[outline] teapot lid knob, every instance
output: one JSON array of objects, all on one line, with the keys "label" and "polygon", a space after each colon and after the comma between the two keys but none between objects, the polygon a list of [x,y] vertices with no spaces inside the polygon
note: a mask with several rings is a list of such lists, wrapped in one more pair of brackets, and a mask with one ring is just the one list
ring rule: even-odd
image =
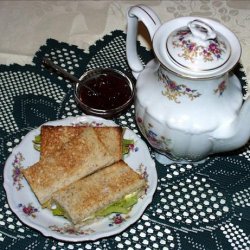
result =
[{"label": "teapot lid knob", "polygon": [[213,70],[220,67],[225,64],[228,60],[230,56],[231,52],[231,48],[229,43],[225,37],[217,32],[208,24],[198,19],[196,19],[186,24],[188,25],[173,31],[168,37],[166,46],[167,48],[167,52],[175,64],[180,67],[183,67],[196,72],[199,71],[206,71]]}]

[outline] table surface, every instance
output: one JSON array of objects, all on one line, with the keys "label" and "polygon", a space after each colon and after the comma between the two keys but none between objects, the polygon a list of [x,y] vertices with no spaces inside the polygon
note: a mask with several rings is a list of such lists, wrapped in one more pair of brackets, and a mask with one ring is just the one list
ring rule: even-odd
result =
[{"label": "table surface", "polygon": [[[40,45],[44,43],[47,38],[52,38],[72,44],[76,45],[83,49],[88,49],[89,45],[111,31],[117,29],[126,30],[126,15],[128,8],[132,5],[141,4],[145,4],[152,8],[160,18],[162,22],[181,16],[199,16],[211,18],[219,21],[231,29],[239,38],[242,45],[242,55],[241,60],[247,73],[248,83],[250,78],[250,34],[249,30],[250,20],[250,0],[236,0],[220,1],[216,0],[204,1],[200,0],[180,1],[125,1],[112,1],[0,1],[0,64],[4,64],[17,63],[22,64],[29,63],[32,59],[35,52]],[[148,40],[143,34],[140,38],[148,46]]]},{"label": "table surface", "polygon": [[[215,0],[211,1],[196,0],[184,1],[159,1],[154,1],[0,1],[0,58],[1,70],[5,70],[6,65],[16,64],[11,68],[6,68],[6,73],[18,69],[20,73],[25,70],[21,65],[27,65],[28,71],[36,70],[29,65],[37,64],[38,59],[34,60],[34,56],[41,46],[45,44],[47,39],[51,38],[70,45],[78,45],[77,52],[83,49],[86,57],[90,46],[110,32],[116,30],[126,31],[126,11],[132,5],[145,4],[151,7],[158,15],[163,22],[181,16],[199,16],[213,18],[228,26],[239,37],[242,47],[242,53],[241,62],[244,72],[239,71],[242,78],[246,83],[250,83],[250,1],[245,0],[241,1],[232,0],[224,1]],[[226,190],[232,197],[234,205],[238,210],[233,212],[238,214],[239,218],[233,221],[227,220],[213,233],[213,226],[202,235],[202,240],[208,238],[207,245],[198,241],[192,242],[201,230],[192,228],[192,238],[182,227],[181,221],[178,230],[168,225],[163,233],[167,237],[166,241],[170,243],[168,248],[185,249],[185,247],[180,247],[180,234],[185,238],[186,246],[191,246],[195,249],[209,249],[210,238],[220,250],[224,246],[236,247],[241,246],[246,249],[250,246],[250,242],[248,237],[250,216],[246,212],[245,207],[250,208],[249,187],[236,191],[237,181],[230,186],[227,181],[234,181],[238,174],[233,171],[234,164],[239,163],[244,171],[240,172],[241,178],[247,180],[249,176],[249,148],[242,153],[242,158],[226,158],[220,162],[215,159],[209,161],[211,172],[204,167],[199,174],[210,176],[209,183],[220,182],[230,189]],[[100,247],[104,249],[112,249],[113,239],[105,239],[99,243],[69,244],[55,240],[52,247],[52,241],[44,239],[38,243],[39,233],[30,229],[29,233],[30,241],[26,244],[26,249],[36,249],[37,244],[42,250],[49,246],[53,249],[94,249]],[[20,124],[25,128],[18,136],[23,136],[25,131],[31,130],[39,122],[40,116],[33,124],[32,117],[21,117],[21,113],[8,131],[2,130],[2,124],[8,124],[13,121],[4,115],[10,110],[0,112],[0,130],[7,139],[10,133],[17,135],[17,129]],[[51,118],[70,114],[69,108],[72,104],[68,86],[61,87],[57,79],[58,86],[54,86],[51,95],[61,99],[63,104],[53,103],[58,111],[61,105],[65,109],[61,115],[53,115]],[[1,229],[7,215],[3,215],[3,210],[9,213],[7,203],[4,208],[0,208],[0,249],[2,244],[8,249],[15,249],[13,245],[18,246],[18,241]],[[164,189],[173,191],[175,186],[169,184],[167,176],[177,169],[170,169],[158,168],[161,177],[159,181]],[[162,225],[156,216],[160,209],[160,189],[158,189],[159,199],[157,204],[149,210],[155,231]],[[151,49],[146,29],[142,28],[138,38],[144,47]],[[223,175],[217,168],[218,161],[223,167],[227,166],[232,169],[231,174],[235,177],[225,178],[230,173],[225,171]],[[115,247],[125,249],[127,236],[123,234],[114,239],[122,242]],[[118,123],[122,125],[126,122],[135,126],[131,121],[132,110],[127,116],[117,119]],[[5,144],[6,149],[19,142],[18,138]],[[176,235],[174,247],[172,245],[172,233],[176,230],[181,233]],[[189,176],[185,172],[187,180],[195,181],[196,175]],[[24,103],[26,100],[22,100],[16,95],[15,103]],[[149,240],[153,245],[154,237],[148,230]],[[53,39],[49,45],[54,45],[61,47]],[[243,197],[244,206],[240,207],[241,197]],[[49,103],[48,99],[42,99],[42,103]],[[33,95],[26,103],[32,103]],[[18,221],[16,228],[22,227]],[[17,111],[22,109],[16,104]],[[199,170],[194,168],[192,174]],[[83,68],[91,67],[91,63]],[[240,226],[235,221],[242,222]],[[7,83],[0,81],[0,85]],[[44,79],[38,77],[43,83]],[[38,104],[34,98],[33,103]],[[21,124],[24,120],[27,124]],[[135,249],[138,246],[134,242]],[[134,229],[140,231],[139,227]],[[8,73],[4,77],[8,78]],[[243,158],[244,163],[240,163]],[[154,213],[158,207],[154,218]],[[218,238],[216,233],[220,234]],[[0,146],[0,154],[2,149]]]}]

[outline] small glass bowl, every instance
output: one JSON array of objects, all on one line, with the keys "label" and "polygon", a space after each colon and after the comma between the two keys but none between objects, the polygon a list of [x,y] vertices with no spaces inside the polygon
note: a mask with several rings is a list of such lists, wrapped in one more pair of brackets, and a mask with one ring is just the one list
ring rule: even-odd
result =
[{"label": "small glass bowl", "polygon": [[[81,110],[85,113],[91,115],[99,116],[105,118],[112,118],[117,116],[129,108],[132,103],[134,99],[135,92],[135,88],[130,78],[120,71],[115,69],[107,68],[97,68],[88,71],[80,77],[80,82],[75,85],[74,93],[76,102]],[[118,79],[116,85],[112,85],[114,89],[120,84],[119,86],[123,85],[124,86],[123,90],[122,88],[118,91],[111,89],[109,84],[114,84],[114,81],[108,81],[111,79]],[[97,92],[97,96],[93,96],[93,93],[84,87],[82,85],[86,84]],[[97,102],[98,104],[100,100],[105,104],[104,107],[98,107]],[[119,99],[123,99],[122,103],[119,104]],[[117,100],[119,105],[113,105]],[[120,96],[123,94],[124,92],[124,96]],[[111,101],[114,100],[114,102]]]}]

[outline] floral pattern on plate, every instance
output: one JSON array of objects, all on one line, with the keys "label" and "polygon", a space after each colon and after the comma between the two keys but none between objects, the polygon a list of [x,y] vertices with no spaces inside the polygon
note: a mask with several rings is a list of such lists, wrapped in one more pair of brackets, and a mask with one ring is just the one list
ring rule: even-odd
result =
[{"label": "floral pattern on plate", "polygon": [[57,225],[52,225],[48,227],[52,230],[52,231],[57,232],[61,234],[78,235],[88,235],[95,232],[94,230],[88,229],[84,230],[79,227],[74,226],[70,224],[66,224],[62,226],[61,227]]},{"label": "floral pattern on plate", "polygon": [[21,172],[23,168],[22,163],[25,160],[23,155],[21,154],[23,153],[18,152],[15,156],[12,165],[13,166],[12,173],[13,185],[16,186],[16,190],[20,190],[23,186],[22,182],[23,176],[22,172]]},{"label": "floral pattern on plate", "polygon": [[130,217],[127,215],[123,215],[118,213],[114,215],[109,219],[111,219],[111,223],[109,223],[110,228],[111,227],[115,225],[118,225],[123,223]]},{"label": "floral pattern on plate", "polygon": [[78,126],[93,127],[102,127],[106,125],[102,122],[99,122],[93,121],[91,122],[86,122],[72,123],[73,126]]},{"label": "floral pattern on plate", "polygon": [[17,207],[21,208],[22,211],[25,215],[30,216],[33,218],[36,218],[37,213],[39,212],[38,208],[37,208],[32,205],[32,203],[27,204],[29,205],[25,205],[21,203],[17,205],[19,206]]}]

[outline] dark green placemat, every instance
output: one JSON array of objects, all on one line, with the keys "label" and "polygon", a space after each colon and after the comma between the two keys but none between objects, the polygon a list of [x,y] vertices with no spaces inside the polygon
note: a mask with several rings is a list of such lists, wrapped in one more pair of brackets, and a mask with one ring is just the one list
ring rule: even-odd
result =
[{"label": "dark green placemat", "polygon": [[[92,242],[68,243],[45,237],[41,233],[22,224],[9,208],[3,186],[0,187],[1,194],[0,205],[0,249],[173,249],[246,249],[250,247],[249,237],[250,227],[250,148],[247,144],[245,147],[237,151],[211,157],[204,163],[196,165],[190,164],[164,166],[157,163],[158,185],[153,201],[140,219],[121,234]],[[57,62],[68,71],[79,76],[89,69],[99,67],[112,67],[131,75],[126,59],[125,46],[126,35],[121,31],[114,31],[91,46],[88,54],[75,46],[49,39],[38,51],[33,60],[33,65],[19,66],[21,65],[0,66],[0,95],[1,99],[0,122],[0,159],[1,167],[0,180],[3,184],[3,174],[4,164],[13,147],[19,144],[25,134],[45,122],[81,114],[74,101],[72,88],[69,83],[45,70],[41,64],[42,58],[46,56]],[[134,107],[132,106],[126,113],[115,119],[116,123],[129,128],[139,134],[134,119]],[[138,45],[138,52],[144,64],[153,58],[153,53]],[[245,93],[244,73],[240,65],[234,71],[241,81]]]}]

